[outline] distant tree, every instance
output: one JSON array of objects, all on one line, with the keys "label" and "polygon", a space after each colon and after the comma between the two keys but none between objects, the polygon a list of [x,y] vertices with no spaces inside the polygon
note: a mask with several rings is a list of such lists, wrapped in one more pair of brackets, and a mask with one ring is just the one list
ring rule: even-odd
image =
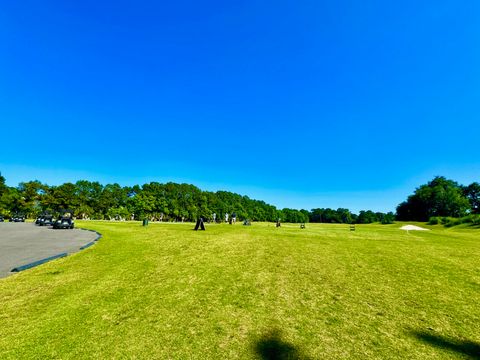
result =
[{"label": "distant tree", "polygon": [[342,223],[346,223],[348,224],[352,223],[352,215],[350,211],[350,210],[344,208],[343,208],[336,209]]},{"label": "distant tree", "polygon": [[[154,212],[155,208],[156,199],[153,195],[147,192],[141,192],[135,196],[131,203],[131,207],[130,208],[136,219],[142,219],[146,217],[150,217],[150,215]],[[119,208],[119,206],[113,206],[110,208]]]},{"label": "distant tree", "polygon": [[8,195],[9,189],[5,183],[5,178],[0,174],[0,215],[5,216],[9,215],[9,211],[10,205],[8,199]]},{"label": "distant tree", "polygon": [[341,214],[337,212],[338,211],[328,208],[324,210],[324,221],[328,223],[341,223],[342,221]]},{"label": "distant tree", "polygon": [[325,209],[320,208],[311,209],[311,210],[309,214],[309,221],[313,223],[321,223],[323,219],[323,210]]},{"label": "distant tree", "polygon": [[454,181],[438,176],[428,183],[417,188],[414,194],[410,195],[406,201],[401,203],[397,208],[397,219],[402,220],[427,221],[431,216],[443,216],[460,217],[465,215],[470,206],[468,199],[463,195],[461,187]]},{"label": "distant tree", "polygon": [[358,223],[358,214],[352,213],[352,223]]},{"label": "distant tree", "polygon": [[129,196],[130,188],[126,187],[121,187],[119,184],[116,183],[112,184],[108,184],[104,186],[101,192],[98,196],[98,200],[97,205],[100,213],[107,217],[107,213],[110,208],[126,207],[128,202]]},{"label": "distant tree", "polygon": [[285,208],[280,211],[280,215],[279,216],[281,220],[281,221],[285,222],[294,223],[303,223],[308,222],[308,214],[303,213],[301,210],[292,209],[288,208]]},{"label": "distant tree", "polygon": [[389,212],[385,214],[380,213],[380,217],[379,221],[383,224],[390,224],[394,223],[395,217],[396,216],[392,213],[394,212]]},{"label": "distant tree", "polygon": [[362,210],[363,211],[360,211],[357,219],[357,223],[362,224],[369,224],[378,221],[377,219],[377,215],[372,211],[370,210],[366,211]]},{"label": "distant tree", "polygon": [[35,216],[39,215],[42,211],[41,202],[42,198],[46,192],[47,186],[42,184],[40,181],[36,180],[35,181],[23,182],[19,184],[18,189],[20,193],[23,200],[24,206],[24,215],[28,217]]},{"label": "distant tree", "polygon": [[63,210],[69,209],[73,211],[75,215],[76,210],[79,206],[79,202],[78,198],[76,194],[76,188],[74,184],[68,182],[58,186],[47,187],[45,193],[42,197],[41,205],[44,210],[51,210],[54,212],[58,213]]},{"label": "distant tree", "polygon": [[464,196],[468,199],[469,203],[470,203],[471,211],[474,214],[480,214],[480,185],[477,181],[465,187],[462,188]]},{"label": "distant tree", "polygon": [[[75,212],[75,216],[80,219],[88,219],[95,218],[95,210],[89,206],[84,203],[82,203],[76,208]],[[99,217],[102,218],[104,217]]]},{"label": "distant tree", "polygon": [[309,222],[309,211],[305,210],[306,209],[301,209],[300,211],[303,215],[303,221],[301,222],[305,223]]},{"label": "distant tree", "polygon": [[25,214],[28,210],[26,205],[25,200],[22,195],[18,188],[10,187],[5,191],[4,191],[0,200],[0,203],[3,209],[3,215],[12,215],[18,213]]},{"label": "distant tree", "polygon": [[5,178],[1,175],[1,171],[0,174],[0,197],[6,190],[7,192],[7,187],[5,182]]},{"label": "distant tree", "polygon": [[120,207],[108,209],[107,213],[107,217],[111,220],[125,220],[129,219],[130,214],[127,208],[126,207],[120,206]]},{"label": "distant tree", "polygon": [[103,186],[97,182],[92,182],[85,180],[80,180],[75,183],[75,194],[77,198],[77,203],[78,208],[76,211],[76,215],[82,218],[89,218],[93,217],[100,212],[99,205],[100,198],[103,190]]}]

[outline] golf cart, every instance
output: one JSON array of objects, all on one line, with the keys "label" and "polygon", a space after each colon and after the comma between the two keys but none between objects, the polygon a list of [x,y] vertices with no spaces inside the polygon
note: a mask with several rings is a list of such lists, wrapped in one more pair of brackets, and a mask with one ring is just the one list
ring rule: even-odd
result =
[{"label": "golf cart", "polygon": [[71,218],[67,217],[62,217],[53,223],[53,229],[73,229],[74,227],[74,222]]},{"label": "golf cart", "polygon": [[41,219],[41,221],[39,221],[38,225],[43,226],[50,226],[54,224],[54,220],[52,215],[44,215]]},{"label": "golf cart", "polygon": [[10,222],[25,222],[25,217],[22,215],[16,214],[10,218]]},{"label": "golf cart", "polygon": [[73,212],[69,210],[63,210],[61,215],[59,219],[56,220],[53,224],[53,229],[74,229]]}]

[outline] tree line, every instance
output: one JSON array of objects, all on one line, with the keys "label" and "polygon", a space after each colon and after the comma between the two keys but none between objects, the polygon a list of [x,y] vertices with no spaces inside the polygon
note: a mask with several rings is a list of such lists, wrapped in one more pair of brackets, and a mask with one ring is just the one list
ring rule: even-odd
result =
[{"label": "tree line", "polygon": [[117,183],[104,185],[97,182],[82,180],[73,183],[68,182],[57,186],[50,186],[37,180],[20,183],[17,187],[10,187],[5,184],[5,178],[0,175],[0,215],[6,217],[16,214],[21,214],[29,218],[33,218],[47,212],[56,216],[64,210],[71,210],[77,219],[122,220],[141,220],[146,218],[152,221],[194,221],[201,216],[208,221],[223,221],[225,214],[235,214],[239,220],[264,221],[278,221],[296,223],[318,222],[333,223],[367,223],[376,222],[391,223],[394,219],[394,214],[365,211],[355,214],[346,209],[317,208],[310,211],[286,208],[280,209],[261,200],[250,199],[249,197],[226,191],[209,192],[190,184],[166,183],[151,182],[143,185],[121,186]]},{"label": "tree line", "polygon": [[387,224],[395,220],[406,221],[428,221],[433,217],[448,217],[459,218],[469,215],[480,214],[480,183],[474,182],[466,187],[439,175],[419,188],[396,208],[396,215],[392,212],[386,213],[363,210],[356,214],[347,209],[314,208],[309,211],[286,208],[280,209],[263,201],[226,191],[209,192],[190,184],[166,183],[151,182],[143,185],[121,186],[117,183],[104,185],[97,182],[82,180],[72,183],[68,182],[57,186],[50,186],[37,180],[20,183],[17,187],[10,187],[6,185],[4,177],[0,175],[0,216],[8,217],[18,213],[33,218],[47,211],[54,215],[68,209],[79,219],[136,220],[147,219],[159,221],[194,221],[200,217],[213,222],[214,214],[217,221],[224,219],[224,215],[235,213],[238,219],[256,221],[278,221],[296,223],[316,222],[321,223],[357,223],[362,224],[376,222]]}]

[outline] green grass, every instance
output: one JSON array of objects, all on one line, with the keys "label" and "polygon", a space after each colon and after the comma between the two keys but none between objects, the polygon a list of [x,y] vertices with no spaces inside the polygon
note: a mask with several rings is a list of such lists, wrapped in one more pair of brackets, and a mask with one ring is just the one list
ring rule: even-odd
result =
[{"label": "green grass", "polygon": [[298,358],[321,359],[478,359],[480,350],[480,231],[473,229],[446,229],[440,226],[429,226],[433,231],[405,233],[397,228],[404,224],[384,225],[357,225],[356,232],[350,232],[348,225],[308,225],[304,231],[296,225],[285,225],[277,229],[271,224],[255,224],[251,226],[207,225],[207,232],[194,232],[192,224],[151,224],[145,228],[136,223],[78,222],[82,226],[102,232],[103,237],[97,245],[74,255],[4,279],[0,280],[0,359],[72,358],[205,359]]}]

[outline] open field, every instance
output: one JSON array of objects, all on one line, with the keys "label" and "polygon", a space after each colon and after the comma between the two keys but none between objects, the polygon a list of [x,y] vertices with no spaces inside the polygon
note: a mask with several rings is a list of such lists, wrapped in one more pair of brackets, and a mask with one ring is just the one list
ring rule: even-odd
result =
[{"label": "open field", "polygon": [[104,236],[97,245],[82,252],[0,280],[0,359],[62,358],[223,359],[280,358],[337,359],[480,359],[480,229],[447,229],[436,225],[429,231],[407,233],[397,229],[404,224],[384,225],[357,225],[356,232],[350,232],[347,225],[308,224],[303,231],[296,225],[284,225],[278,229],[271,224],[255,224],[251,226],[207,225],[207,232],[193,232],[193,224],[151,224],[145,228],[136,223],[78,222],[78,226],[100,231]]}]

